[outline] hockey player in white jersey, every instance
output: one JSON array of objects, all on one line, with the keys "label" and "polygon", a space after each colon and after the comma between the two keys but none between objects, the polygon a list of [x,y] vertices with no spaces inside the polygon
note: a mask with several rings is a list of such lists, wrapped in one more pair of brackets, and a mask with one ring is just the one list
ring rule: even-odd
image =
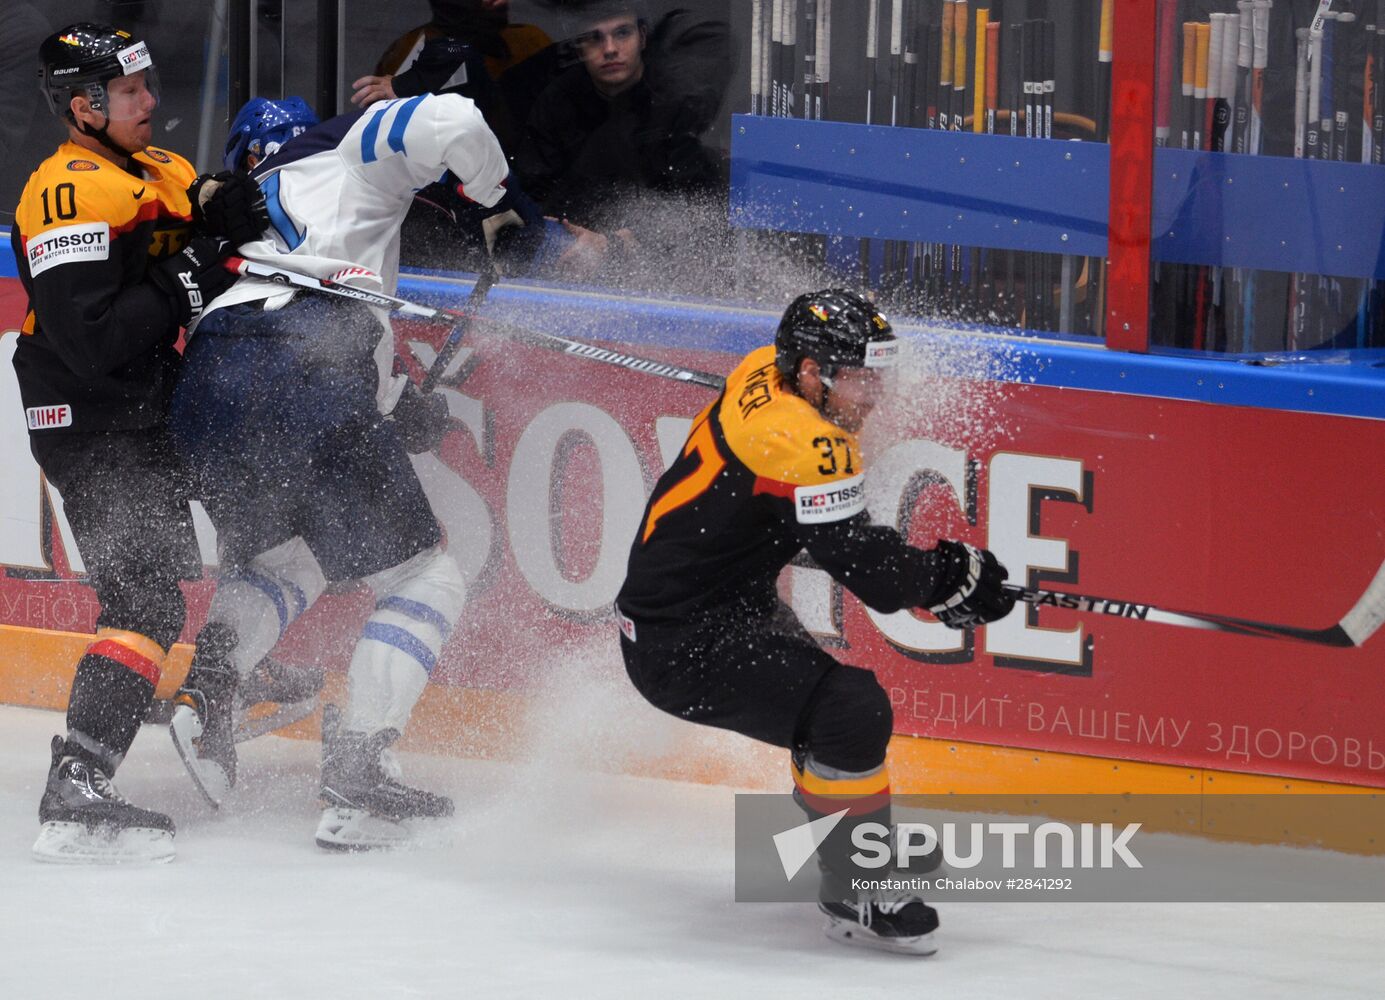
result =
[{"label": "hockey player in white jersey", "polygon": [[[322,816],[316,842],[329,850],[387,845],[408,836],[400,820],[451,815],[451,800],[401,783],[389,749],[404,728],[465,600],[465,585],[407,456],[436,446],[448,419],[443,399],[419,394],[405,379],[391,377],[393,338],[384,312],[351,301],[290,291],[259,279],[243,278],[209,305],[190,337],[185,366],[171,406],[174,437],[195,472],[219,538],[223,574],[171,725],[173,739],[199,789],[216,805],[236,780],[231,708],[237,688],[288,627],[334,581],[365,580],[376,600],[350,660],[348,707],[323,711]],[[317,124],[302,101],[252,101],[238,115],[227,145],[227,167],[249,169],[266,195],[272,225],[262,239],[240,247],[241,256],[319,277],[352,275],[351,282],[392,294],[397,278],[399,227],[417,190],[440,181],[476,207],[474,218],[489,233],[534,220],[526,235],[539,236],[542,221],[517,191],[507,188],[508,168],[500,146],[471,101],[453,94],[392,100]]]}]

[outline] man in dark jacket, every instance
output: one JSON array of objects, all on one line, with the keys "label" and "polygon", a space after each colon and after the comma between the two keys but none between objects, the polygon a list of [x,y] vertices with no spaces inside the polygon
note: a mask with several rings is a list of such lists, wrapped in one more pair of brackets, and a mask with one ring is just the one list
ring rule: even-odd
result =
[{"label": "man in dark jacket", "polygon": [[583,7],[581,15],[573,19],[572,44],[580,61],[552,82],[540,96],[528,121],[515,166],[527,189],[549,215],[562,219],[576,240],[559,266],[584,277],[634,252],[654,236],[644,232],[626,202],[631,195],[648,192],[679,195],[709,195],[722,189],[722,171],[717,155],[702,144],[701,137],[714,120],[731,73],[732,50],[728,25],[676,10],[652,26],[633,0],[603,0]]}]

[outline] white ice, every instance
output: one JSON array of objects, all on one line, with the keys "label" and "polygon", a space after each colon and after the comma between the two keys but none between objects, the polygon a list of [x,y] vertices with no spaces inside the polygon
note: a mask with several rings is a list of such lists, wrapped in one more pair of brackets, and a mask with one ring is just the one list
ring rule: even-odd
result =
[{"label": "white ice", "polygon": [[46,866],[29,860],[50,739],[63,722],[58,713],[0,707],[0,998],[301,998],[538,997],[973,998],[1292,998],[1296,1000],[1385,997],[1385,905],[955,904],[943,908],[940,954],[925,960],[851,949],[826,941],[813,906],[733,903],[733,793],[725,788],[593,773],[564,766],[561,752],[521,764],[403,755],[407,776],[456,798],[457,813],[428,844],[403,852],[347,856],[322,854],[313,844],[318,745],[270,736],[242,747],[241,782],[228,808],[213,815],[191,789],[164,731],[146,726],[117,779],[132,802],[172,813],[178,822],[178,857],[171,865],[120,869]]}]

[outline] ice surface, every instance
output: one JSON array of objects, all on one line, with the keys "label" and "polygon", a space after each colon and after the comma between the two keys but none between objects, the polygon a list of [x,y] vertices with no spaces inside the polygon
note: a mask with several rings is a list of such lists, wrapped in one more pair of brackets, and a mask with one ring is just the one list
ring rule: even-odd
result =
[{"label": "ice surface", "polygon": [[567,767],[560,752],[521,764],[403,755],[406,776],[455,797],[457,813],[429,843],[405,852],[351,856],[322,854],[313,844],[318,746],[269,736],[242,746],[241,784],[222,813],[213,814],[190,787],[164,731],[144,728],[117,780],[135,803],[168,811],[178,820],[178,859],[168,866],[117,869],[48,867],[29,860],[50,738],[63,724],[58,714],[0,706],[0,998],[270,997],[275,998],[533,997],[978,998],[1377,998],[1385,996],[1385,905],[954,904],[942,909],[941,953],[923,960],[844,948],[826,940],[812,906],[733,903],[732,792],[725,788],[583,772]]}]

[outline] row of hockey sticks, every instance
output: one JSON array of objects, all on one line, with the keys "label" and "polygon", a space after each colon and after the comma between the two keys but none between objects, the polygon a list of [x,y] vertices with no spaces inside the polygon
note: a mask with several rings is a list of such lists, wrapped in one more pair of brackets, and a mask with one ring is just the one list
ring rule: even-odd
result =
[{"label": "row of hockey sticks", "polygon": [[[1325,628],[1311,629],[1206,613],[1165,609],[1153,605],[1008,584],[1005,589],[1021,602],[1036,607],[1058,607],[1081,612],[1198,629],[1340,647],[1361,646],[1385,623],[1385,564],[1381,565],[1355,605],[1336,623]],[[230,257],[226,266],[235,273],[262,278],[292,287],[343,297],[411,316],[454,323],[454,331],[469,329],[476,312],[433,307],[343,283],[346,277],[368,275],[363,269],[348,269],[336,278],[320,279],[281,268]],[[718,391],[725,389],[724,377],[618,352],[566,338],[487,320],[483,327],[537,346],[662,378],[699,385]],[[429,371],[442,371],[452,355],[443,349]]]},{"label": "row of hockey sticks", "polygon": [[[751,0],[750,50],[751,114],[779,117],[801,116],[807,119],[824,119],[827,113],[831,79],[831,33],[833,0]],[[820,261],[825,258],[827,243],[823,237],[810,237],[799,249]]]},{"label": "row of hockey sticks", "polygon": [[[908,15],[921,16],[922,5],[896,5],[892,12],[890,93],[893,118],[883,124],[1052,139],[1055,121],[1056,31],[1052,21],[1033,19],[1005,26],[999,15],[999,0],[973,10],[968,0],[942,0],[939,24],[920,24]],[[880,283],[888,291],[913,290],[904,297],[923,307],[1005,324],[1020,324],[1037,329],[1072,328],[1073,261],[1065,259],[1060,270],[1052,255],[987,250],[937,243],[919,245],[889,242],[884,246]],[[901,33],[904,39],[902,60],[893,51]],[[894,30],[896,12],[906,17],[901,31]],[[1060,295],[1057,303],[1052,292],[1060,274]],[[869,259],[863,253],[863,276]]]},{"label": "row of hockey sticks", "polygon": [[[1040,17],[1005,26],[1000,0],[865,0],[860,7],[838,8],[854,19],[864,13],[863,38],[864,106],[847,115],[863,123],[954,131],[999,132],[1028,137],[1053,138],[1055,121],[1076,127],[1084,137],[1096,134],[1096,125],[1087,118],[1055,115],[1056,31],[1053,21]],[[1073,329],[1077,279],[1082,261],[1014,251],[987,251],[955,245],[861,240],[860,279],[911,305],[1042,329]],[[830,86],[833,11],[830,0],[751,0],[751,109],[759,114],[830,118],[825,96]],[[1103,109],[1109,102],[1110,0],[1103,0],[1103,43],[1096,57]],[[1045,12],[1046,2],[1028,3],[1028,12]],[[1085,270],[1094,283],[1095,266]]]},{"label": "row of hockey sticks", "polygon": [[[1173,65],[1180,40],[1181,146],[1186,149],[1259,155],[1263,142],[1263,78],[1268,59],[1268,29],[1272,0],[1240,0],[1236,13],[1211,13],[1207,22],[1184,21],[1180,33],[1175,22],[1177,0],[1160,0],[1156,92],[1156,146],[1168,146],[1172,132]],[[1160,295],[1171,298],[1172,319],[1184,342],[1196,349],[1250,349],[1254,341],[1253,308],[1253,272],[1201,265],[1192,267],[1156,267]],[[1240,339],[1233,343],[1232,333],[1240,329]]]},{"label": "row of hockey sticks", "polygon": [[[1286,327],[1282,339],[1256,328],[1256,271],[1214,266],[1165,267],[1156,293],[1156,310],[1167,308],[1184,345],[1199,349],[1253,351],[1270,345],[1296,349],[1316,345],[1336,333],[1336,325],[1355,316],[1356,328],[1343,342],[1363,346],[1373,342],[1379,299],[1373,286],[1357,290],[1358,283],[1321,275],[1295,275],[1290,282]],[[1380,163],[1382,99],[1378,68],[1385,45],[1385,0],[1364,0],[1365,17],[1331,10],[1332,0],[1321,0],[1314,28],[1298,30],[1294,114],[1294,155],[1299,158]],[[1272,0],[1239,0],[1234,13],[1212,13],[1207,22],[1183,22],[1181,34],[1181,144],[1188,149],[1256,155],[1264,153],[1264,81],[1268,66],[1270,19],[1278,16]],[[1156,85],[1156,144],[1168,144],[1172,131],[1167,96],[1174,87],[1171,57],[1180,40],[1170,18],[1178,0],[1160,0],[1158,74]],[[1363,94],[1359,109],[1351,108],[1349,98],[1359,80]]]},{"label": "row of hockey sticks", "polygon": [[825,118],[831,78],[831,46],[832,0],[751,0],[751,114],[779,117]]},{"label": "row of hockey sticks", "polygon": [[[1175,23],[1177,0],[1160,0],[1156,92],[1156,146],[1167,146],[1171,140],[1175,53],[1180,49],[1178,87],[1180,93],[1181,145],[1185,149],[1258,155],[1263,151],[1264,121],[1263,95],[1273,0],[1239,0],[1235,13],[1211,13],[1207,22],[1184,21],[1180,33]],[[1200,265],[1196,266],[1156,266],[1156,310],[1168,309],[1166,318],[1178,332],[1177,342],[1197,349],[1250,351],[1255,348],[1255,271]]]},{"label": "row of hockey sticks", "polygon": [[[1385,164],[1382,146],[1385,130],[1385,94],[1382,90],[1381,68],[1385,58],[1385,1],[1365,0],[1364,17],[1359,19],[1354,12],[1330,10],[1331,0],[1323,0],[1311,27],[1297,32],[1296,88],[1294,157],[1332,161],[1348,161],[1357,152],[1356,137],[1359,133],[1359,158],[1362,163]],[[1287,346],[1290,350],[1311,347],[1335,337],[1338,326],[1355,316],[1355,329],[1336,341],[1341,346],[1367,346],[1377,341],[1382,299],[1376,282],[1357,282],[1324,275],[1295,274],[1291,280]],[[1348,99],[1358,78],[1362,85],[1361,117],[1355,124]]]}]

